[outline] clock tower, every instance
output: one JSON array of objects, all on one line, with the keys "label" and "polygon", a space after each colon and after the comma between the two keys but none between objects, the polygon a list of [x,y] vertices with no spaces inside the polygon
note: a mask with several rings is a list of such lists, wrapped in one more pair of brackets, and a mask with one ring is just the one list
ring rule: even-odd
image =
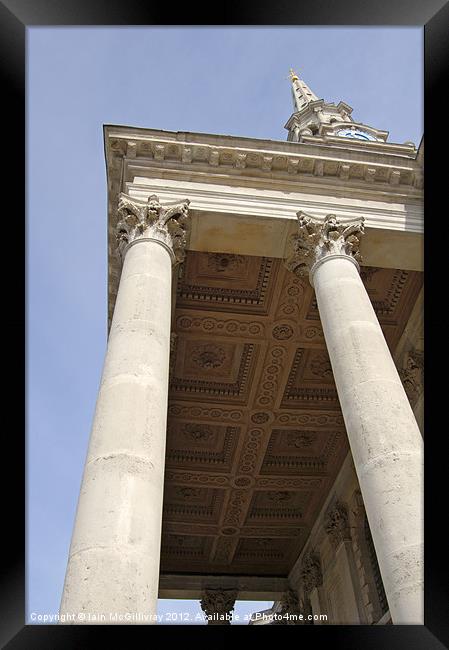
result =
[{"label": "clock tower", "polygon": [[294,71],[290,69],[293,105],[294,111],[285,126],[288,131],[287,141],[297,142],[310,141],[310,138],[322,138],[326,139],[335,137],[368,142],[385,142],[389,132],[376,129],[361,123],[354,122],[351,116],[353,108],[341,101],[337,105],[318,98],[315,94],[307,85]]}]

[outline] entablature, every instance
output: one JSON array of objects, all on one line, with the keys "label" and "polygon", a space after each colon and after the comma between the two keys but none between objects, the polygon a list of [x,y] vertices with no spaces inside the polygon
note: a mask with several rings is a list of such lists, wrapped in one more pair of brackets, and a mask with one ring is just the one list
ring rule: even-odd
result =
[{"label": "entablature", "polygon": [[422,184],[422,156],[418,156],[414,145],[354,141],[328,136],[310,138],[298,143],[218,135],[163,131],[106,125],[104,132],[108,180],[109,241],[109,282],[111,300],[115,294],[119,273],[119,263],[115,254],[115,233],[117,205],[120,192],[124,192],[135,200],[145,202],[152,193],[168,203],[189,198],[192,227],[188,248],[192,250],[283,258],[287,255],[291,236],[296,230],[296,214],[299,208],[320,219],[333,212],[342,221],[365,217],[366,234],[361,247],[363,263],[369,266],[422,270],[423,197]]},{"label": "entablature", "polygon": [[[105,127],[105,145],[108,167],[114,157],[125,159],[141,159],[160,167],[184,170],[205,169],[211,174],[219,171],[228,175],[259,177],[265,181],[270,178],[278,180],[300,176],[328,177],[334,180],[343,180],[347,189],[352,183],[375,186],[377,192],[384,183],[391,192],[404,192],[405,188],[421,190],[422,184],[422,169],[416,158],[417,152],[413,144],[404,144],[352,141],[345,141],[332,135],[312,138],[305,137],[301,143],[254,139],[229,136],[146,130],[127,127]],[[410,193],[420,199],[421,192]]]}]

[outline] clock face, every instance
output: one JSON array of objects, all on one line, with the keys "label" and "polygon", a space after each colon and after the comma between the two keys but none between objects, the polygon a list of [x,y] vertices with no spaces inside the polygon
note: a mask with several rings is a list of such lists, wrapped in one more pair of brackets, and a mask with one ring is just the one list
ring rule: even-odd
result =
[{"label": "clock face", "polygon": [[368,141],[374,141],[377,139],[365,131],[358,129],[346,128],[336,131],[336,135],[342,137],[350,138]]}]

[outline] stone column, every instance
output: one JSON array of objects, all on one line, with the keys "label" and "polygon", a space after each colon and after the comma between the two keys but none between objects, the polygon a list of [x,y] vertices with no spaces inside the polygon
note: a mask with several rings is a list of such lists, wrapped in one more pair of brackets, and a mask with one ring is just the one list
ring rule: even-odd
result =
[{"label": "stone column", "polygon": [[218,590],[205,590],[203,597],[200,602],[200,605],[208,620],[208,625],[231,625],[232,614],[237,596],[237,591],[231,590]]},{"label": "stone column", "polygon": [[70,624],[94,623],[113,624],[153,623],[157,605],[159,573],[169,367],[172,275],[172,266],[183,259],[186,244],[189,201],[166,208],[161,206],[156,196],[152,195],[146,204],[134,202],[122,193],[119,200],[117,235],[118,249],[123,265],[78,504],[61,606],[61,614],[70,614]]},{"label": "stone column", "polygon": [[363,232],[363,217],[358,223],[340,224],[334,215],[328,215],[321,223],[299,211],[298,228],[293,252],[286,262],[288,268],[299,275],[308,274],[315,290],[320,317],[355,466],[364,501],[393,622],[397,624],[423,624],[423,451],[422,438],[402,384],[371,303],[359,274],[359,237]]}]

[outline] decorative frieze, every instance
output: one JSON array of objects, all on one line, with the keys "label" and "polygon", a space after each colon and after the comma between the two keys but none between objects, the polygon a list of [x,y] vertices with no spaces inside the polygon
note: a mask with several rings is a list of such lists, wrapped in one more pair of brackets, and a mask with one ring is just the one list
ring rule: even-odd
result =
[{"label": "decorative frieze", "polygon": [[349,178],[350,169],[350,165],[348,164],[341,164],[340,167],[339,175],[342,180],[348,180]]},{"label": "decorative frieze", "polygon": [[278,345],[269,349],[267,353],[263,372],[258,392],[257,403],[264,408],[269,408],[273,406],[276,397],[280,375],[282,374],[287,355],[287,348]]},{"label": "decorative frieze", "polygon": [[298,172],[299,166],[300,161],[297,159],[293,159],[289,158],[287,162],[287,169],[288,173],[292,174],[296,174]]},{"label": "decorative frieze", "polygon": [[188,485],[198,485],[226,487],[229,485],[229,479],[227,476],[212,474],[207,474],[203,471],[196,472],[168,469],[165,470],[165,480],[169,482]]},{"label": "decorative frieze", "polygon": [[[248,150],[247,145],[243,149],[237,145],[223,147],[213,143],[200,145],[189,142],[176,142],[176,146],[163,137],[143,142],[126,135],[122,138],[114,137],[109,140],[111,153],[126,153],[128,158],[141,158],[152,159],[160,163],[167,159],[190,165],[209,165],[216,168],[234,166],[243,170],[248,165],[253,169],[259,169],[263,172],[272,172],[272,161],[276,159],[275,174],[312,174],[319,177],[334,177],[337,173],[343,180],[354,179],[374,186],[388,182],[392,185],[404,185],[419,189],[422,188],[422,173],[412,156],[416,155],[413,150],[404,152],[403,146],[384,142],[384,151],[401,156],[401,166],[388,165],[388,177],[378,172],[383,168],[376,165],[377,152],[370,151],[363,160],[357,150],[353,156],[349,150],[345,156],[353,159],[341,163],[329,151],[318,154],[307,151],[288,151],[288,155],[281,156],[272,151]],[[309,128],[301,129],[301,136],[313,135]]]},{"label": "decorative frieze", "polygon": [[224,518],[223,522],[225,525],[240,526],[242,525],[252,496],[248,490],[241,490],[237,489],[232,491]]},{"label": "decorative frieze", "polygon": [[165,145],[163,144],[155,144],[154,149],[154,159],[158,161],[163,161],[165,157]]},{"label": "decorative frieze", "polygon": [[307,275],[315,263],[330,255],[347,255],[358,262],[362,259],[359,252],[360,238],[364,231],[364,217],[356,221],[341,224],[334,214],[327,215],[323,222],[314,219],[301,210],[297,212],[298,224],[298,233],[292,236],[293,250],[285,262],[287,269],[299,276]]},{"label": "decorative frieze", "polygon": [[344,426],[344,421],[340,412],[330,413],[321,413],[303,412],[298,413],[282,412],[275,414],[275,424],[290,425],[311,425],[318,427],[332,428],[336,427],[340,428]]},{"label": "decorative frieze", "polygon": [[218,166],[219,162],[219,151],[217,150],[211,150],[210,153],[209,160],[209,164],[213,166]]},{"label": "decorative frieze", "polygon": [[313,490],[318,489],[322,486],[325,479],[318,477],[303,477],[291,478],[282,476],[282,478],[268,477],[261,477],[257,478],[255,483],[257,488],[276,487],[282,488],[303,489],[309,488]]},{"label": "decorative frieze", "polygon": [[183,313],[176,318],[176,326],[179,332],[198,332],[210,335],[216,335],[228,337],[238,336],[239,337],[252,339],[263,338],[265,333],[265,326],[263,322],[251,321],[248,322],[235,319],[225,319],[210,317],[192,317],[185,313]]},{"label": "decorative frieze", "polygon": [[178,404],[171,402],[173,403],[169,403],[168,411],[168,415],[183,418],[192,418],[207,420],[222,420],[226,421],[230,420],[235,421],[243,420],[245,413],[240,409],[228,409],[220,407],[207,407],[196,405],[190,406],[182,404]]},{"label": "decorative frieze", "polygon": [[278,303],[278,307],[275,316],[276,320],[285,319],[291,319],[291,323],[295,322],[298,330],[298,323],[300,316],[300,312],[304,298],[304,282],[295,276],[290,274],[286,274]]},{"label": "decorative frieze", "polygon": [[246,167],[246,164],[247,154],[241,153],[237,153],[235,161],[235,165],[237,169],[242,169]]},{"label": "decorative frieze", "polygon": [[273,156],[263,156],[262,158],[261,167],[262,171],[271,171],[272,164],[273,160]]},{"label": "decorative frieze", "polygon": [[323,176],[324,172],[324,163],[322,160],[318,159],[315,162],[314,170],[313,172],[315,176]]},{"label": "decorative frieze", "polygon": [[399,170],[394,170],[393,168],[390,173],[389,181],[391,185],[398,185],[400,181],[401,173]]},{"label": "decorative frieze", "polygon": [[187,163],[188,164],[192,162],[192,149],[189,147],[184,147],[182,150],[181,159],[183,163]]},{"label": "decorative frieze", "polygon": [[259,456],[262,443],[264,437],[264,433],[262,429],[250,429],[246,435],[242,448],[238,470],[241,474],[250,474],[254,472],[258,463],[260,460]]},{"label": "decorative frieze", "polygon": [[376,168],[368,167],[366,167],[365,170],[365,179],[368,181],[374,181],[376,176],[376,172],[377,172]]}]

